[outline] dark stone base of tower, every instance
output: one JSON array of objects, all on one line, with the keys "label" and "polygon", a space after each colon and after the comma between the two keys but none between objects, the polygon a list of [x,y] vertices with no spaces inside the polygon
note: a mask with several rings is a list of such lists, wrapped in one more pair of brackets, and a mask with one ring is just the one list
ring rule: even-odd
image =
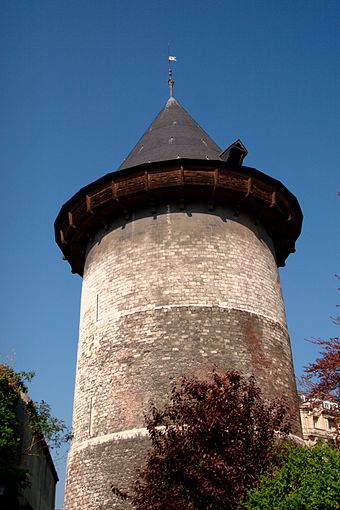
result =
[{"label": "dark stone base of tower", "polygon": [[[294,433],[301,434],[295,385],[292,375],[292,363],[287,331],[275,322],[241,310],[227,310],[216,307],[202,307],[188,306],[146,312],[131,316],[117,326],[117,331],[128,331],[136,340],[134,344],[134,356],[124,334],[118,335],[117,344],[121,345],[118,369],[117,362],[112,365],[112,360],[117,359],[117,349],[113,346],[103,346],[105,355],[97,360],[101,371],[104,375],[114,368],[114,373],[107,387],[94,397],[94,408],[99,419],[88,436],[79,446],[75,444],[69,459],[68,479],[69,483],[65,508],[76,508],[80,500],[83,509],[92,510],[100,508],[130,508],[117,500],[110,492],[110,483],[125,490],[129,488],[135,476],[135,469],[141,465],[148,442],[145,438],[143,414],[148,408],[149,400],[159,403],[164,402],[171,388],[171,380],[184,373],[204,376],[214,365],[221,369],[236,369],[245,374],[255,374],[257,380],[267,398],[285,397],[295,418]],[[152,331],[157,331],[156,335],[145,338],[140,337],[147,323]],[[110,417],[104,412],[111,400]],[[87,427],[90,427],[88,414]]]},{"label": "dark stone base of tower", "polygon": [[[135,437],[131,437],[90,445],[70,455],[67,476],[68,482],[65,503],[65,507],[80,510],[110,510],[114,509],[125,510],[131,510],[131,504],[118,499],[112,492],[111,485],[124,490],[129,490],[131,482],[136,476],[136,470],[144,464],[145,453],[150,446],[149,440],[140,434]],[[94,463],[96,467],[94,475],[92,466]]]},{"label": "dark stone base of tower", "polygon": [[127,490],[134,478],[135,468],[141,465],[148,443],[143,418],[151,401],[161,406],[166,400],[174,380],[185,373],[203,377],[215,367],[219,370],[234,369],[245,375],[254,375],[267,399],[286,398],[292,414],[294,433],[301,434],[297,397],[289,340],[277,266],[283,265],[294,247],[301,228],[302,215],[295,197],[279,182],[252,168],[240,166],[246,150],[239,140],[223,153],[172,97],[118,172],[107,175],[78,192],[61,210],[55,224],[57,241],[73,270],[83,276],[80,329],[73,423],[74,439],[68,462],[65,510],[127,508],[124,502],[117,502],[111,492],[111,484]]}]

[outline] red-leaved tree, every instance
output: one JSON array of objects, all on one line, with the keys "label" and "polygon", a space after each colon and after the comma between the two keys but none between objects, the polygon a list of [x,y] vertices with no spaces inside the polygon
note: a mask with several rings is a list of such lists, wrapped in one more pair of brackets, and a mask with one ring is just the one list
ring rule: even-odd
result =
[{"label": "red-leaved tree", "polygon": [[282,402],[266,402],[255,382],[254,377],[246,378],[235,372],[218,373],[213,372],[209,380],[183,377],[173,390],[169,404],[162,410],[152,406],[150,415],[145,419],[151,439],[152,447],[148,454],[145,467],[140,473],[135,483],[133,493],[129,495],[113,487],[113,491],[119,498],[128,499],[137,510],[203,510],[236,509],[245,496],[246,489],[255,485],[260,475],[268,470],[277,454],[278,430],[284,438],[290,431],[290,421],[288,417],[287,406]]},{"label": "red-leaved tree", "polygon": [[318,398],[324,400],[330,400],[336,403],[340,406],[340,338],[335,337],[327,340],[318,339],[311,341],[315,344],[321,347],[320,357],[314,362],[305,367],[303,379],[304,386],[307,391],[309,396],[313,398]]},{"label": "red-leaved tree", "polygon": [[[340,338],[334,337],[326,340],[321,339],[309,340],[313,343],[319,346],[321,350],[320,355],[315,362],[311,363],[304,368],[304,375],[302,378],[302,387],[309,401],[328,400],[335,404],[330,412],[334,416],[336,431],[336,439],[339,444],[340,436]],[[340,317],[337,317],[332,319],[335,324],[340,325]]]}]

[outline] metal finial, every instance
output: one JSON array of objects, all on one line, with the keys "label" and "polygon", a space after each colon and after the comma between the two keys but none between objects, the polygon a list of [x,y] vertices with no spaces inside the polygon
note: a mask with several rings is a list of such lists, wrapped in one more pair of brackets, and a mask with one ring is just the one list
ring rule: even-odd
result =
[{"label": "metal finial", "polygon": [[172,74],[171,62],[176,62],[177,60],[176,56],[172,55],[170,55],[170,51],[168,47],[168,83],[170,91],[170,97],[173,97],[173,90],[174,82]]},{"label": "metal finial", "polygon": [[168,83],[170,91],[170,97],[173,97],[173,91],[174,81],[172,77],[172,71],[169,67],[168,82]]}]

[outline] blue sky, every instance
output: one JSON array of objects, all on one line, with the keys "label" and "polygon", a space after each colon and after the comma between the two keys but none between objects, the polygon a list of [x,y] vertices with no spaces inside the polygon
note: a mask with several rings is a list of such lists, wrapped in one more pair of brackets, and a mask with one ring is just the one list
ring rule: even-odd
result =
[{"label": "blue sky", "polygon": [[[167,43],[179,61],[174,65],[175,97],[223,149],[239,137],[250,151],[244,163],[257,168],[282,181],[299,199],[304,215],[304,223],[296,254],[290,256],[281,274],[296,373],[300,374],[304,365],[315,358],[317,349],[304,338],[335,336],[338,332],[329,317],[337,313],[339,283],[333,275],[339,272],[339,155],[340,116],[339,108],[340,4],[337,0],[189,1],[43,0],[1,0],[0,5],[0,165],[3,191],[0,203],[2,230],[0,307],[2,312],[0,351],[3,360],[9,360],[17,370],[35,370],[37,375],[31,387],[32,398],[49,402],[55,415],[71,422],[76,355],[81,278],[71,274],[54,241],[53,223],[61,205],[81,187],[118,167],[167,99]],[[63,457],[56,462],[62,481],[65,464]],[[62,506],[63,480],[58,489],[57,508]]]}]

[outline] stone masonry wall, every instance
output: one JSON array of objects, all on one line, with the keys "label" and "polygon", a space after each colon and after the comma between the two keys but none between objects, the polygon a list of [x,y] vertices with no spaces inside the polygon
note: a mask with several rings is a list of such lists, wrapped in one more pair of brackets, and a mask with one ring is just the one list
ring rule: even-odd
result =
[{"label": "stone masonry wall", "polygon": [[127,489],[135,465],[139,465],[145,451],[146,442],[143,416],[152,401],[159,404],[165,401],[173,380],[180,375],[189,373],[203,375],[215,365],[221,369],[235,369],[247,375],[254,373],[267,398],[283,396],[287,398],[296,417],[295,432],[300,433],[296,392],[289,341],[278,273],[270,239],[264,229],[245,216],[236,217],[226,208],[209,212],[193,204],[182,212],[175,204],[153,214],[143,210],[128,221],[118,220],[98,233],[88,249],[83,282],[79,346],[73,422],[74,440],[69,457],[65,509],[70,510],[80,507],[89,510],[103,508],[124,508],[124,504],[116,503],[110,491],[111,483]]}]

